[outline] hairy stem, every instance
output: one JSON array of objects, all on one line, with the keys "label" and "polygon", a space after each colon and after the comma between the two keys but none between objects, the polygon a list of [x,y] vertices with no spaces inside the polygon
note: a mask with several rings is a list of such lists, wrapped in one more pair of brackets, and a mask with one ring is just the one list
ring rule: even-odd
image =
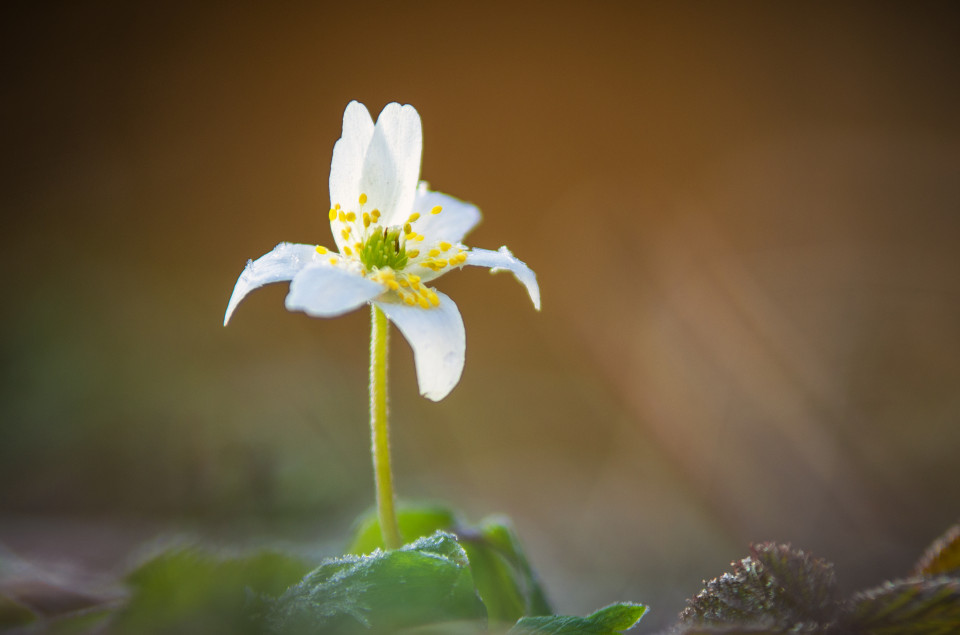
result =
[{"label": "hairy stem", "polygon": [[393,486],[389,441],[389,430],[387,412],[387,358],[389,326],[386,316],[379,308],[371,304],[370,392],[370,407],[371,437],[378,517],[384,544],[387,549],[396,549],[402,545],[395,510],[395,496]]}]

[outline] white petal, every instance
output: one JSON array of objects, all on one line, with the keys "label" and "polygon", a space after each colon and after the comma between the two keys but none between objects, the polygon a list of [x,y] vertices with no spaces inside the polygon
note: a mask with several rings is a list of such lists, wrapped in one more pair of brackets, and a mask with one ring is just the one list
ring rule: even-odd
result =
[{"label": "white petal", "polygon": [[517,280],[524,284],[536,309],[540,311],[540,293],[535,273],[524,263],[514,257],[507,247],[503,246],[497,251],[473,248],[468,252],[465,264],[469,265],[491,267],[491,273],[497,273],[504,270],[508,270],[513,273]]},{"label": "white petal", "polygon": [[250,291],[270,283],[283,282],[292,280],[297,273],[316,260],[319,256],[314,245],[281,243],[270,252],[262,256],[255,261],[249,261],[237,281],[224,316],[224,325],[226,326],[239,303]]},{"label": "white petal", "polygon": [[411,213],[419,177],[422,148],[422,132],[419,114],[412,106],[392,103],[386,106],[378,118],[364,161],[360,184],[361,192],[367,194],[370,208],[378,208],[383,216],[381,222],[385,225],[401,224]]},{"label": "white petal", "polygon": [[461,378],[465,357],[465,331],[460,313],[455,303],[445,294],[436,292],[440,299],[439,306],[428,309],[396,302],[378,301],[374,302],[400,330],[413,349],[419,387],[422,395],[434,401],[439,401],[449,394]]},{"label": "white petal", "polygon": [[285,301],[286,308],[291,311],[302,311],[313,317],[334,317],[351,311],[368,302],[385,291],[383,286],[351,271],[321,262],[319,262],[300,271],[291,281],[290,290]]},{"label": "white petal", "polygon": [[[426,182],[421,182],[418,187],[412,211],[420,213],[420,217],[414,224],[416,232],[424,235],[424,244],[428,245],[440,240],[455,243],[462,241],[465,235],[477,225],[481,217],[479,209],[471,204],[442,193],[430,191]],[[432,214],[430,210],[439,205],[443,210],[438,214]]]},{"label": "white petal", "polygon": [[347,209],[352,209],[357,204],[360,191],[360,184],[364,162],[374,131],[374,123],[365,105],[352,100],[345,109],[341,136],[334,146],[329,181],[329,189],[331,200],[331,207],[338,203]]}]

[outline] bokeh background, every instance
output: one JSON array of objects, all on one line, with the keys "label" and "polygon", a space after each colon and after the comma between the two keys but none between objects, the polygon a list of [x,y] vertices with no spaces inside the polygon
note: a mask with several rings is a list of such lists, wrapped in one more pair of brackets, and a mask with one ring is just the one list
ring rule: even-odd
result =
[{"label": "bokeh background", "polygon": [[95,3],[20,4],[4,18],[0,261],[5,275],[0,326],[0,545],[52,575],[99,584],[119,573],[144,542],[183,532],[220,545],[273,540],[334,553],[355,517],[372,503],[366,412],[367,312],[321,321],[283,310],[284,284],[260,290],[246,300],[228,329],[220,326],[227,299],[243,264],[283,241],[330,243],[327,219],[329,159],[347,101],[358,98],[375,114],[390,100],[414,104],[422,115],[425,139],[422,175],[436,188],[476,203],[486,214],[468,244],[490,248],[506,244],[538,273],[544,298],[539,314],[511,277],[467,269],[438,283],[461,307],[469,339],[462,383],[439,405],[418,397],[410,349],[396,331],[392,340],[392,419],[398,488],[405,499],[448,501],[474,521],[494,511],[511,516],[559,611],[582,614],[619,599],[650,603],[647,629],[670,624],[688,597],[758,540],[788,541],[835,562],[846,591],[905,574],[926,544],[958,518],[960,427],[960,48],[954,3],[420,3]]}]

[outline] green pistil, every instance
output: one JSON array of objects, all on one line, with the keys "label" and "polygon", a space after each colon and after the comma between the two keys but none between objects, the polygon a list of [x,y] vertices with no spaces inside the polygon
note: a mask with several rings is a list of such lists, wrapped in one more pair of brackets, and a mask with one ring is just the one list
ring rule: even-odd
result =
[{"label": "green pistil", "polygon": [[405,249],[400,240],[401,228],[376,229],[367,239],[360,252],[359,256],[362,263],[367,270],[390,268],[396,271],[401,271],[407,263],[408,258]]}]

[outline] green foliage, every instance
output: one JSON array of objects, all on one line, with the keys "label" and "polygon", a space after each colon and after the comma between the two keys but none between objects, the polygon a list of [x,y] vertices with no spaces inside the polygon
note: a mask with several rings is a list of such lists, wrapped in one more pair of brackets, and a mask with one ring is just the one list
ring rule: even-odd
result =
[{"label": "green foliage", "polygon": [[[401,535],[406,541],[430,535],[437,531],[444,531],[455,535],[467,554],[477,591],[486,607],[488,620],[512,624],[522,616],[547,615],[553,613],[541,586],[521,547],[518,538],[505,517],[495,517],[484,520],[478,527],[470,527],[459,521],[453,511],[437,506],[406,506],[398,510],[397,516]],[[369,512],[359,523],[348,550],[349,554],[364,554],[383,547],[378,521],[375,513]]]},{"label": "green foliage", "polygon": [[[432,535],[438,531],[452,532],[457,523],[454,513],[448,509],[440,506],[423,505],[400,507],[397,511],[397,519],[401,536],[405,544]],[[353,539],[349,543],[346,554],[362,555],[384,547],[376,510],[372,509],[358,520]]]},{"label": "green foliage", "polygon": [[233,558],[219,557],[192,547],[163,553],[134,570],[128,577],[132,592],[130,602],[116,615],[111,633],[206,633],[211,635],[233,633],[255,633],[260,631],[257,621],[249,609],[252,600],[259,595],[276,596],[308,572],[311,565],[289,555],[268,551]]},{"label": "green foliage", "polygon": [[535,634],[554,635],[573,635],[577,634],[606,635],[626,630],[635,626],[647,611],[646,606],[630,603],[618,603],[603,608],[586,617],[552,616],[525,617],[520,619],[514,628],[508,632],[513,635],[531,635]]},{"label": "green foliage", "polygon": [[271,632],[289,634],[328,632],[341,633],[391,633],[401,628],[455,620],[478,620],[486,617],[486,611],[476,592],[466,553],[453,536],[442,531],[428,538],[422,538],[397,550],[378,551],[362,556],[350,555],[326,561],[281,596],[273,605],[267,617]]},{"label": "green foliage", "polygon": [[489,619],[493,622],[513,622],[525,616],[535,616],[550,615],[553,611],[537,578],[522,550],[518,538],[505,517],[485,519],[476,530],[464,529],[459,530],[460,540],[466,550],[473,570],[478,591],[487,607]]}]

